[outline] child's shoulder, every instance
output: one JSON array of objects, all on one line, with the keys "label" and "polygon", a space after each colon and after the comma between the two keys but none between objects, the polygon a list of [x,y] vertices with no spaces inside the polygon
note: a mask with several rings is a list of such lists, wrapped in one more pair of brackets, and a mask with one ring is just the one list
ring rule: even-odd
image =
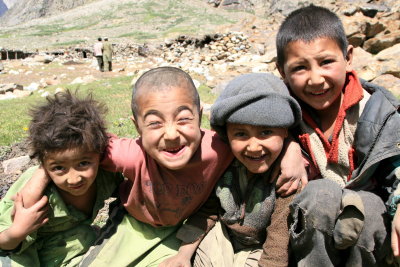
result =
[{"label": "child's shoulder", "polygon": [[361,84],[364,90],[374,97],[369,99],[368,102],[373,101],[387,101],[392,105],[397,108],[400,106],[400,102],[398,98],[394,96],[391,92],[382,86],[378,85],[377,84],[360,79]]}]

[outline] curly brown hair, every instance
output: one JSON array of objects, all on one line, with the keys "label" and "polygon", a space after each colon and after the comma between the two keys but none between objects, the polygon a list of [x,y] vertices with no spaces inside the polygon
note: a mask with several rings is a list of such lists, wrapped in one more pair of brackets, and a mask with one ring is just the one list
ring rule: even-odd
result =
[{"label": "curly brown hair", "polygon": [[107,110],[106,106],[102,103],[95,101],[90,93],[84,98],[79,98],[76,93],[72,93],[68,90],[65,92],[60,92],[53,96],[46,97],[47,103],[32,108],[29,113],[32,118],[29,127],[29,139],[32,157],[37,157],[42,163],[46,152],[50,152],[79,147],[91,152],[103,153],[108,140],[105,124],[104,116]]}]

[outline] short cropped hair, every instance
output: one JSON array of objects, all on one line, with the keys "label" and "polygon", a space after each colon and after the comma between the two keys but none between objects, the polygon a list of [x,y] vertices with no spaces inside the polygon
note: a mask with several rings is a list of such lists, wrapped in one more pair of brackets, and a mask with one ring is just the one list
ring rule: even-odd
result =
[{"label": "short cropped hair", "polygon": [[[197,111],[200,112],[200,98],[197,90],[190,75],[184,71],[178,68],[172,67],[159,67],[150,70],[146,72],[138,79],[133,87],[131,107],[133,115],[137,120],[137,115],[139,111],[139,107],[137,102],[138,96],[144,93],[152,92],[157,91],[162,91],[167,89],[172,86],[182,88],[186,88],[191,95],[193,100],[193,104],[197,107]],[[146,90],[143,92],[141,91]]]},{"label": "short cropped hair", "polygon": [[32,118],[29,127],[29,141],[31,152],[31,156],[36,157],[43,163],[46,153],[80,147],[90,152],[103,153],[108,141],[105,124],[104,117],[107,110],[105,105],[94,100],[90,94],[84,98],[79,98],[74,94],[69,91],[56,93],[54,96],[48,96],[45,104],[38,106],[32,108],[29,113]]},{"label": "short cropped hair", "polygon": [[342,22],[336,14],[326,8],[312,5],[295,10],[289,14],[280,27],[276,38],[277,58],[277,63],[278,67],[282,68],[286,59],[285,56],[285,49],[291,41],[292,42],[297,41],[310,42],[318,38],[329,38],[336,42],[345,57],[347,56],[347,51],[348,43]]},{"label": "short cropped hair", "polygon": [[100,37],[99,36],[98,41],[102,41],[102,38]]}]

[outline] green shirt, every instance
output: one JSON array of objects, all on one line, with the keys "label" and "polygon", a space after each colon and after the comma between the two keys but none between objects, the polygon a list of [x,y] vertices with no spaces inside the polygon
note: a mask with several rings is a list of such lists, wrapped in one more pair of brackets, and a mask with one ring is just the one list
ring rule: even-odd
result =
[{"label": "green shirt", "polygon": [[[91,218],[74,207],[65,203],[61,197],[55,185],[51,184],[47,187],[45,193],[48,197],[51,209],[48,216],[50,220],[46,224],[28,236],[16,250],[7,258],[1,258],[0,263],[4,263],[8,260],[8,267],[11,258],[11,266],[74,266],[78,264],[85,253],[94,242],[96,238],[96,231],[91,225],[98,212],[103,206],[105,200],[109,198],[117,186],[123,180],[121,175],[108,172],[99,169],[95,182],[96,182],[97,194]],[[10,197],[16,194],[32,176],[37,167],[32,167],[22,174],[20,178],[11,186],[6,195],[0,202],[0,232],[10,227],[12,223],[11,218],[11,214],[14,204]]]}]

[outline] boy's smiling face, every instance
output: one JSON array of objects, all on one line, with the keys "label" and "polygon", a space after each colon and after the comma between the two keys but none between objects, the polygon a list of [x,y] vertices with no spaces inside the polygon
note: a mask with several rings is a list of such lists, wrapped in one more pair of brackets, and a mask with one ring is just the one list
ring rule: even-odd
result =
[{"label": "boy's smiling face", "polygon": [[351,64],[352,62],[352,47],[349,46],[346,58],[337,43],[331,39],[327,38],[318,38],[310,42],[294,41],[289,43],[285,50],[285,60],[283,68],[278,68],[284,80],[289,86],[293,94],[317,111],[325,110],[331,107],[340,107],[342,90],[346,80],[346,73],[352,70]]},{"label": "boy's smiling face", "polygon": [[[175,87],[171,87],[159,90],[151,90],[138,96],[137,101],[138,111],[137,120],[133,119],[136,127],[142,139],[143,146],[147,153],[161,165],[172,170],[182,169],[189,161],[198,148],[201,140],[200,123],[200,115],[191,95],[189,90],[185,88]],[[146,87],[139,90],[146,91]]]},{"label": "boy's smiling face", "polygon": [[97,175],[100,158],[100,153],[89,152],[81,148],[72,148],[59,151],[55,151],[46,153],[43,162],[43,166],[54,183],[60,190],[61,195],[67,198],[81,196],[85,195],[92,186]]},{"label": "boy's smiling face", "polygon": [[282,151],[284,140],[287,136],[287,129],[283,128],[276,128],[260,126],[256,126],[245,124],[227,123],[227,134],[231,149],[234,155],[247,169],[251,174],[266,172],[272,165]]}]

